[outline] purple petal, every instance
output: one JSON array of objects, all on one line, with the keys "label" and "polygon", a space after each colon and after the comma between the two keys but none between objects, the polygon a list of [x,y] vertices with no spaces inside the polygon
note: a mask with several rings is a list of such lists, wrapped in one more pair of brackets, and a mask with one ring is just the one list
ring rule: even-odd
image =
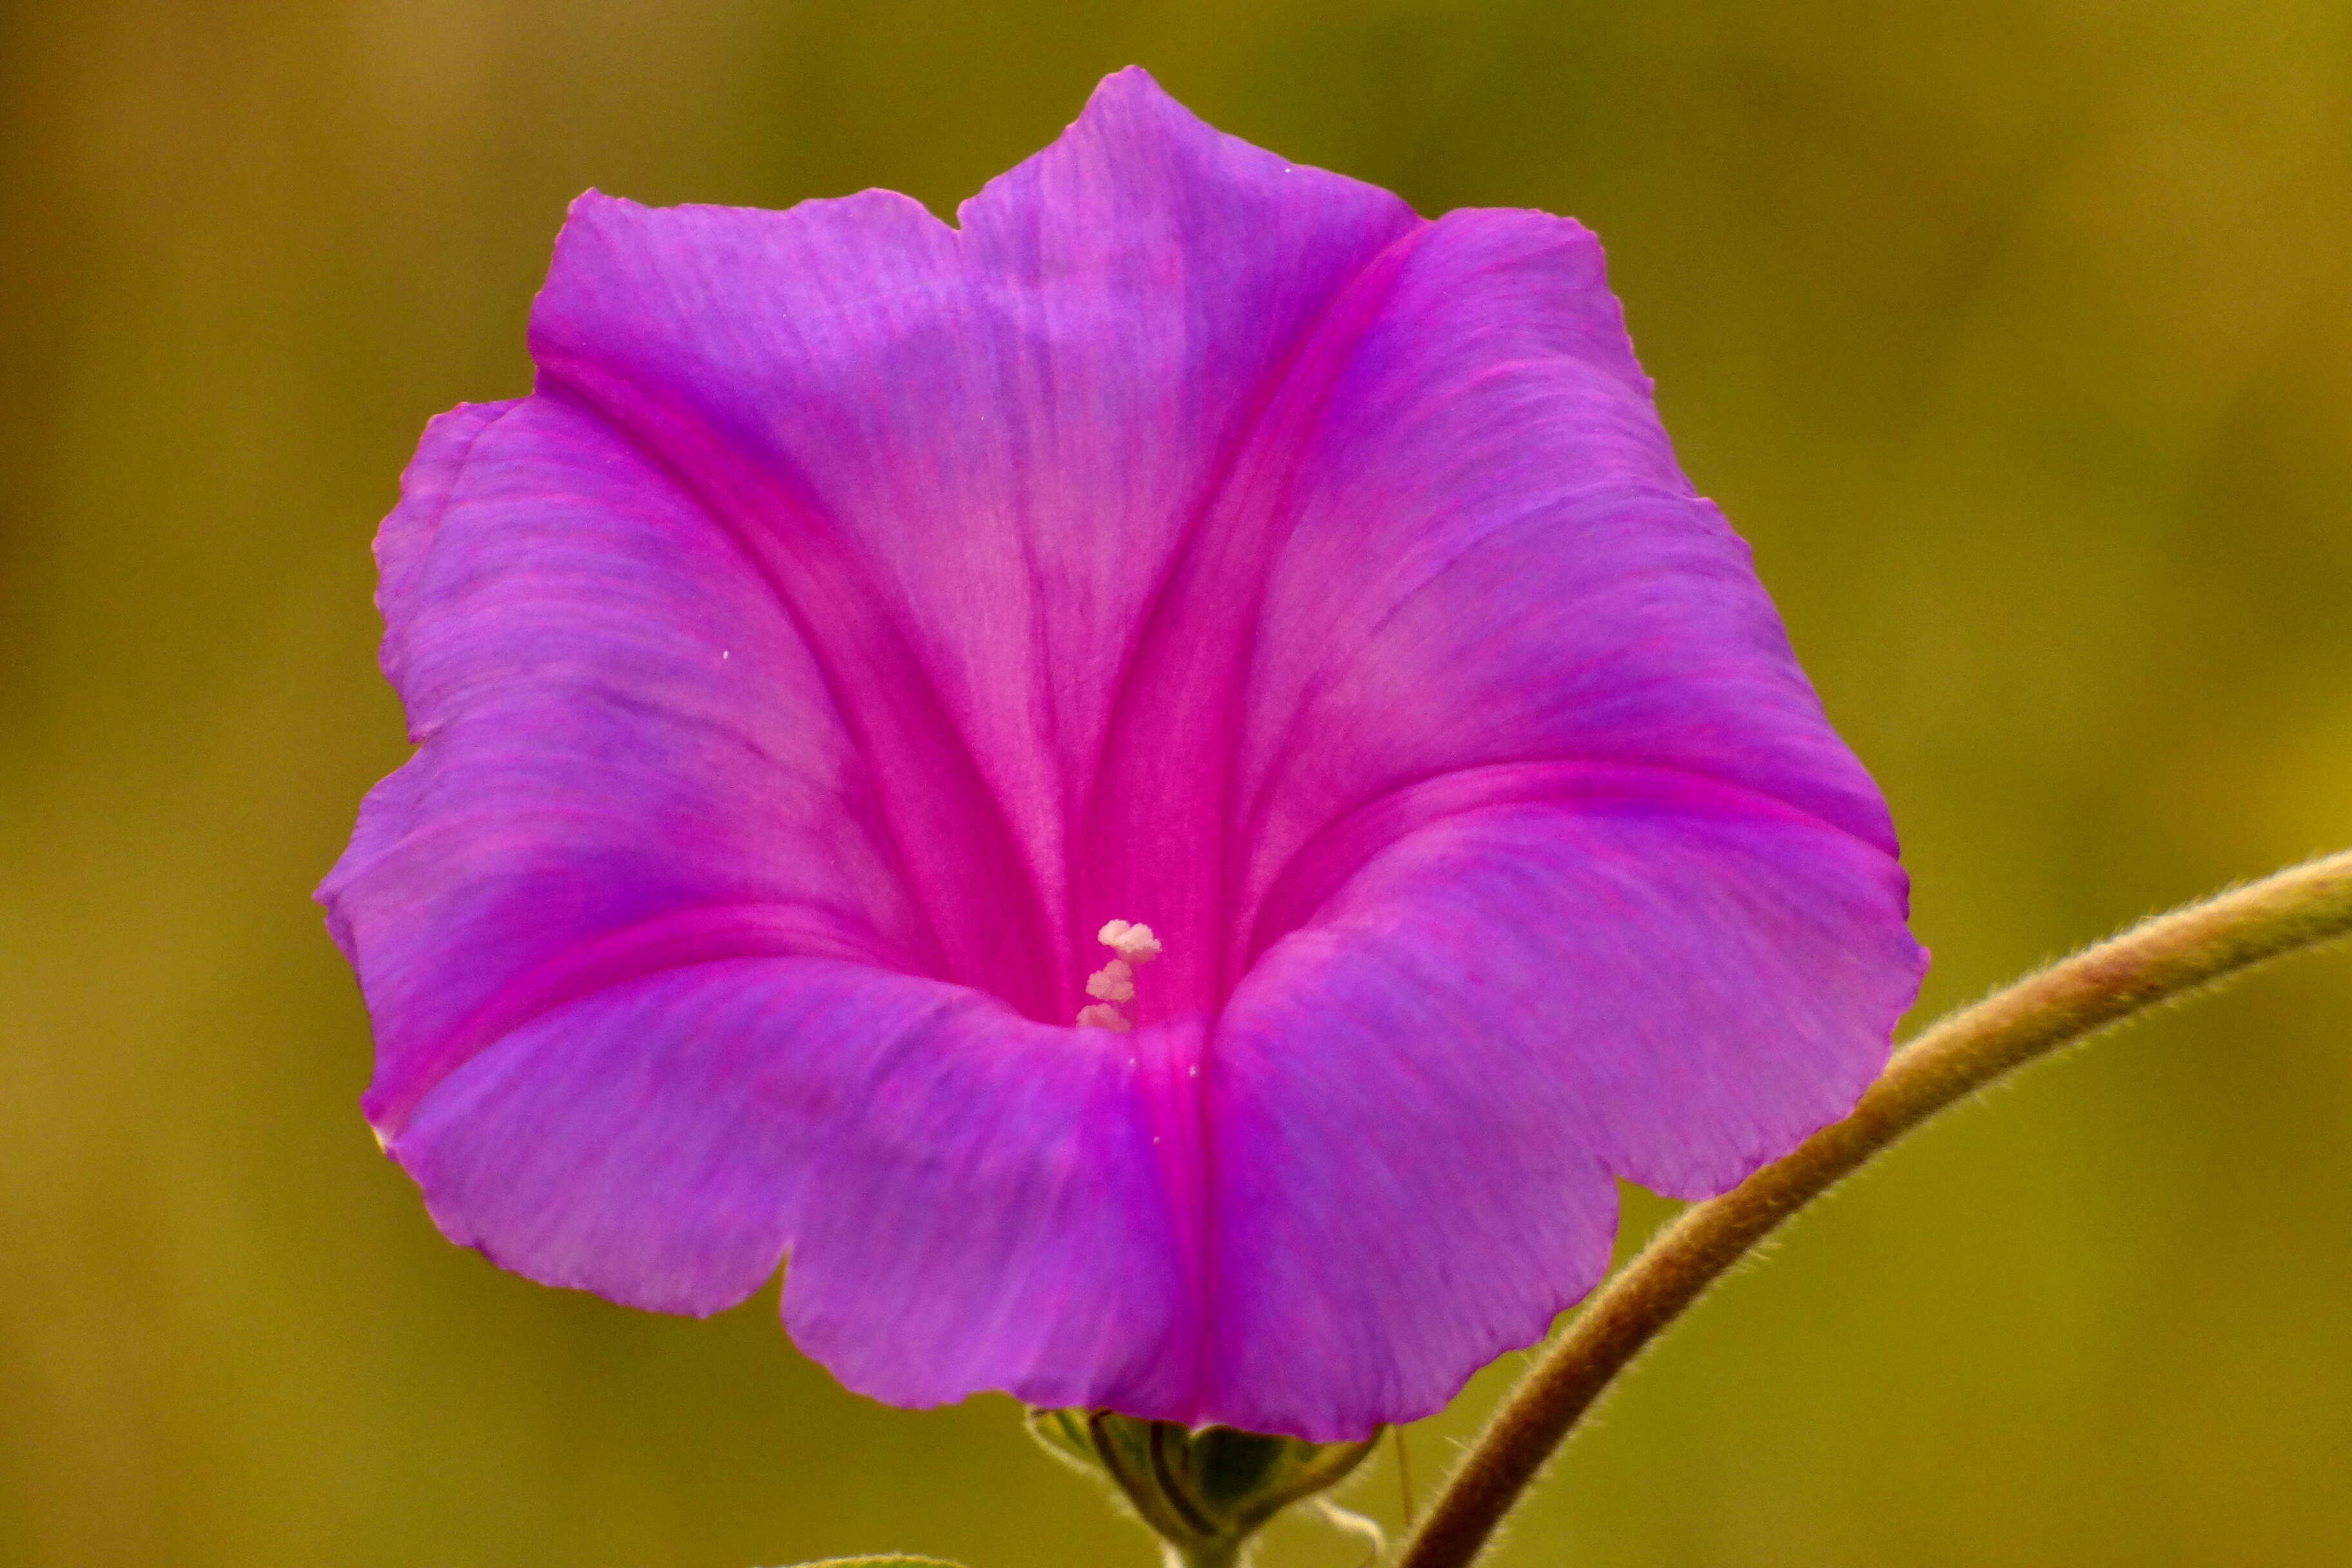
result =
[{"label": "purple petal", "polygon": [[1688,777],[1634,769],[1551,764],[1450,783],[1423,825],[1389,843],[1248,973],[1209,1044],[1216,1259],[1214,1408],[1243,1406],[1276,1430],[1330,1438],[1439,1409],[1472,1369],[1535,1341],[1605,1269],[1615,1217],[1614,1175],[1685,1198],[1718,1193],[1847,1108],[1883,1064],[1888,1032],[1914,982],[1918,956],[1904,930],[1902,874],[1874,847],[1768,799]]},{"label": "purple petal", "polygon": [[392,1146],[448,1235],[533,1278],[655,1310],[707,1314],[748,1296],[791,1250],[784,1310],[796,1339],[853,1387],[901,1405],[935,1405],[992,1387],[1048,1405],[1102,1400],[1165,1407],[1188,1395],[1197,1332],[1132,1058],[1068,1029],[1025,1023],[972,991],[817,959],[745,959],[683,967],[607,988],[544,1015],[472,1059],[432,1094]]}]

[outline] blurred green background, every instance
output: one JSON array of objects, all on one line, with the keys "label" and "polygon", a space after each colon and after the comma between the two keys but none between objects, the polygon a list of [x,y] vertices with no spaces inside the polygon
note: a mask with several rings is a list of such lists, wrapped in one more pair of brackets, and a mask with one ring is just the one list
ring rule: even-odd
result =
[{"label": "blurred green background", "polygon": [[[646,1316],[524,1283],[441,1241],[355,1112],[371,1051],[355,989],[308,900],[369,784],[404,755],[397,708],[374,671],[370,534],[426,416],[527,386],[522,323],[565,201],[588,184],[643,199],[775,205],[885,184],[947,208],[1055,134],[1103,71],[1139,60],[1210,121],[1288,155],[1393,186],[1422,208],[1519,204],[1580,215],[1599,230],[1688,470],[1747,533],[1833,715],[1884,783],[1906,837],[1936,1010],[2137,914],[2352,837],[2352,8],[2316,1],[1284,1],[1190,5],[86,0],[0,10],[0,1561],[37,1563],[752,1565],[894,1545],[999,1568],[1145,1563],[1146,1542],[1028,1446],[1006,1401],[909,1415],[846,1396],[784,1343],[765,1297],[711,1323]],[[2320,1564],[2352,1555],[2352,955],[2306,960],[2046,1069],[1924,1135],[1807,1221],[1647,1361],[1526,1512],[1497,1562],[1507,1565]],[[1501,1385],[1495,1371],[1412,1440],[1424,1488]],[[1269,1568],[1349,1568],[1348,1542],[1303,1522],[1276,1529]],[[1393,1518],[1394,1475],[1381,1468],[1352,1495]]]}]

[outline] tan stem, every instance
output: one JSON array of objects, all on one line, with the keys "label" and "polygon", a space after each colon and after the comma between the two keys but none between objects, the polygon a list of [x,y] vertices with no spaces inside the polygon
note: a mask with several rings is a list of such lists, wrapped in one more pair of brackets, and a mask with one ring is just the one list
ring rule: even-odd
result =
[{"label": "tan stem", "polygon": [[1945,1017],[1902,1048],[1847,1119],[1816,1133],[1787,1157],[1760,1170],[1729,1193],[1691,1207],[1592,1297],[1556,1344],[1515,1388],[1406,1542],[1395,1568],[1467,1568],[1526,1487],[1620,1372],[1717,1279],[1791,1215],[1933,1115],[2024,1064],[2156,1005],[2233,976],[2269,959],[2352,933],[2352,850],[2321,858],[2155,918]]}]

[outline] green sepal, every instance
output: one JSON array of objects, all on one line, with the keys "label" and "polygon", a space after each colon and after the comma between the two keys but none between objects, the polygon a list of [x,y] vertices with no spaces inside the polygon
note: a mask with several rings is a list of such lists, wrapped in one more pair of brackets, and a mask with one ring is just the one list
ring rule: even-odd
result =
[{"label": "green sepal", "polygon": [[1110,1479],[1143,1522],[1170,1544],[1180,1562],[1202,1568],[1238,1563],[1245,1540],[1283,1509],[1336,1485],[1365,1460],[1379,1439],[1321,1444],[1213,1426],[1195,1432],[1175,1423],[1139,1420],[1103,1411],[1034,1409],[1027,1414],[1030,1430],[1051,1453]]}]

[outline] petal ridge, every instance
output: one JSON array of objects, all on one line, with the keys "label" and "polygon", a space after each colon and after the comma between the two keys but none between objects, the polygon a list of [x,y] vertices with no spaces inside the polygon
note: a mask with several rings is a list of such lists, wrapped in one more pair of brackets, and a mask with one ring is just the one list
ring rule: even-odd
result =
[{"label": "petal ridge", "polygon": [[[842,623],[820,625],[817,605],[851,606],[846,621],[872,633],[853,642],[870,679],[916,700],[904,716],[922,733],[941,740],[958,805],[979,813],[988,830],[979,858],[993,869],[1016,868],[1011,882],[1028,895],[1019,912],[1033,929],[1049,925],[1042,897],[994,791],[989,787],[969,739],[954,721],[919,654],[865,564],[797,471],[781,462],[756,473],[716,431],[698,429],[693,411],[675,406],[662,410],[681,426],[672,439],[700,446],[710,466],[729,474],[732,485],[706,484],[674,460],[669,443],[648,440],[597,396],[579,368],[569,368],[539,394],[592,418],[670,480],[735,547],[796,630],[824,679],[829,695],[879,786],[910,789],[882,763],[893,750],[873,733],[876,714],[898,715],[902,704],[863,701],[842,652]],[[959,964],[953,933],[940,929],[929,899],[913,900],[929,931],[940,977],[992,990],[1004,985],[1003,973],[974,974],[969,959]],[[893,866],[910,889],[923,885],[902,825],[912,812],[889,806],[880,811]],[[1044,1022],[1055,987],[1032,985],[1006,998]],[[797,551],[785,544],[786,521],[802,525],[792,530]]]},{"label": "petal ridge", "polygon": [[[1354,345],[1371,322],[1428,225],[1417,222],[1369,258],[1334,290],[1282,358],[1266,371],[1186,516],[1174,546],[1152,586],[1115,681],[1086,810],[1085,838],[1099,845],[1108,836],[1097,824],[1108,806],[1133,804],[1107,801],[1102,792],[1118,776],[1110,760],[1115,748],[1129,741],[1135,686],[1154,677],[1150,665],[1166,641],[1180,636],[1181,608],[1175,603],[1194,572],[1216,570],[1198,559],[1213,518],[1234,502],[1234,491],[1276,412],[1311,424],[1346,368]],[[1187,1109],[1199,1179],[1185,1235],[1193,1243],[1185,1271],[1198,1294],[1202,1316],[1192,1344],[1190,1386],[1198,1404],[1175,1419],[1202,1423],[1218,1417],[1209,1402],[1217,1338],[1212,1316],[1217,1297],[1216,1133],[1207,1108],[1209,1084],[1194,1073]],[[1258,616],[1240,612],[1238,644],[1226,649],[1228,701],[1240,700]],[[1223,775],[1231,778],[1241,726],[1227,725]],[[1268,534],[1259,548],[1269,554],[1279,548],[1279,535]],[[1222,966],[1212,983],[1218,996],[1227,989]],[[1221,967],[1226,960],[1221,942],[1213,959]]]},{"label": "petal ridge", "polygon": [[420,1104],[461,1066],[565,1006],[602,992],[701,964],[751,958],[822,958],[885,965],[869,924],[849,911],[777,903],[745,903],[675,909],[553,952],[509,980],[472,1013],[405,1064],[401,1078],[376,1085],[362,1098],[362,1109],[381,1136],[394,1137]]},{"label": "petal ridge", "polygon": [[[1749,816],[1815,826],[1851,839],[1861,847],[1883,854],[1883,847],[1850,828],[1739,780],[1683,767],[1591,758],[1538,758],[1504,761],[1436,772],[1401,784],[1348,812],[1295,850],[1247,910],[1244,971],[1286,932],[1314,922],[1317,910],[1364,864],[1389,847],[1433,825],[1476,812],[1515,806],[1665,798],[1675,801],[1671,809],[1704,816]],[[1907,890],[1908,878],[1897,863],[1890,871]]]}]

